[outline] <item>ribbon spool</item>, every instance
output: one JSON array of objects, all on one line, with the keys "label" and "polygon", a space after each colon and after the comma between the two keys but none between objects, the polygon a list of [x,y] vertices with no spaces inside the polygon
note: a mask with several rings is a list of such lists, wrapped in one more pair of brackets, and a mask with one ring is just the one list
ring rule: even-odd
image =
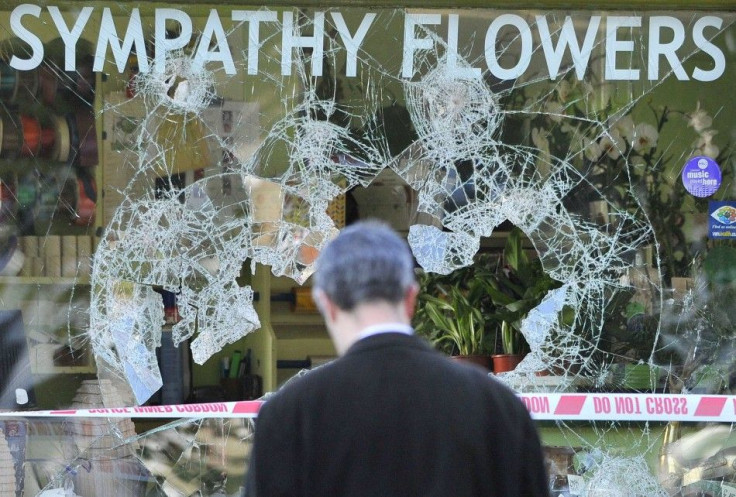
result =
[{"label": "ribbon spool", "polygon": [[23,141],[22,129],[20,123],[13,114],[7,114],[0,117],[0,134],[2,137],[2,141],[0,144],[0,158],[14,159],[18,157]]},{"label": "ribbon spool", "polygon": [[21,114],[19,118],[21,124],[22,136],[22,144],[20,153],[21,157],[37,157],[41,148],[41,127],[40,123],[36,118],[27,115]]},{"label": "ribbon spool", "polygon": [[60,207],[60,188],[56,177],[51,175],[43,175],[39,182],[38,207],[38,211],[34,221],[34,230],[36,234],[41,235],[47,233]]},{"label": "ribbon spool", "polygon": [[13,178],[0,178],[0,222],[5,222],[14,219],[16,208],[16,190]]},{"label": "ribbon spool", "polygon": [[19,178],[17,186],[16,200],[18,205],[18,222],[20,233],[24,235],[34,234],[34,228],[35,218],[38,212],[38,206],[39,190],[37,178],[31,173]]},{"label": "ribbon spool", "polygon": [[71,219],[73,224],[86,227],[94,223],[96,210],[97,192],[95,180],[93,176],[84,170],[80,170],[76,176],[72,174],[66,178],[61,189],[58,202],[64,209],[68,209],[71,215]]},{"label": "ribbon spool", "polygon": [[68,82],[65,88],[75,96],[91,105],[94,99],[95,83],[95,74],[93,71],[94,58],[91,54],[80,58],[77,63],[77,72],[67,72],[65,78]]},{"label": "ribbon spool", "polygon": [[35,69],[28,71],[16,71],[16,84],[9,102],[16,103],[20,100],[25,99],[35,99],[36,95],[37,95],[39,83],[38,73]]},{"label": "ribbon spool", "polygon": [[34,175],[31,173],[19,179],[17,187],[17,201],[18,205],[21,210],[33,210],[36,206],[38,198],[38,183]]},{"label": "ribbon spool", "polygon": [[43,103],[48,106],[52,106],[56,98],[58,91],[58,80],[55,72],[49,65],[43,65],[39,70],[39,92]]},{"label": "ribbon spool", "polygon": [[16,89],[17,72],[6,63],[0,60],[0,97],[4,99],[7,98],[11,98]]},{"label": "ribbon spool", "polygon": [[18,246],[18,238],[12,235],[8,240],[4,247],[0,251],[0,276],[16,276],[22,269],[25,257]]},{"label": "ribbon spool", "polygon": [[77,90],[82,97],[91,103],[91,99],[94,97],[95,85],[95,75],[93,71],[93,62],[94,60],[92,56],[85,56],[80,62],[80,67],[77,74]]},{"label": "ribbon spool", "polygon": [[39,155],[45,158],[50,158],[54,150],[55,146],[56,133],[54,128],[43,127],[43,124],[41,128],[40,146],[40,150]]},{"label": "ribbon spool", "polygon": [[128,59],[128,63],[129,73],[128,81],[126,85],[126,98],[133,98],[136,94],[136,86],[137,82],[136,79],[139,73],[138,59],[136,54],[131,54]]},{"label": "ribbon spool", "polygon": [[73,220],[74,224],[80,226],[88,226],[94,223],[96,210],[97,192],[95,179],[90,175],[83,173],[78,176],[76,181],[77,187],[77,198]]},{"label": "ribbon spool", "polygon": [[50,154],[51,159],[69,165],[73,162],[78,152],[79,145],[79,141],[75,118],[73,114],[67,114],[63,116],[54,115],[53,117],[54,144]]},{"label": "ribbon spool", "polygon": [[83,168],[96,166],[98,163],[98,149],[96,135],[96,130],[94,116],[91,111],[79,111],[75,114],[78,136],[78,144],[77,164]]}]

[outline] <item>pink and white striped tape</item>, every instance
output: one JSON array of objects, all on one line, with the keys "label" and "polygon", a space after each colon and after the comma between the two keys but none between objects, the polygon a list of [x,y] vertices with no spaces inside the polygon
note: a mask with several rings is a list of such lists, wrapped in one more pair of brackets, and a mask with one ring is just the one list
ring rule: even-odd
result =
[{"label": "pink and white striped tape", "polygon": [[[627,394],[605,393],[529,393],[518,395],[533,418],[539,420],[626,421],[736,422],[736,396],[722,395]],[[255,418],[264,400],[154,406],[141,406],[110,408],[0,412],[0,418],[16,417],[31,418],[71,417],[136,418],[171,419],[188,418]]]},{"label": "pink and white striped tape", "polygon": [[534,418],[540,420],[643,421],[703,421],[736,422],[736,396],[714,395],[633,394],[595,393],[565,394],[561,393],[520,394],[520,398]]}]

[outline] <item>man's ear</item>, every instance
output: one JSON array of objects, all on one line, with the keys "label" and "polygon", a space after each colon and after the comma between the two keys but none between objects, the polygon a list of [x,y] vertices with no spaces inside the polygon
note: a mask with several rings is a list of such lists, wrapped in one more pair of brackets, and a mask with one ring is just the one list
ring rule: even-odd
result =
[{"label": "man's ear", "polygon": [[405,313],[409,320],[412,319],[416,309],[416,303],[419,291],[419,286],[416,282],[409,287],[405,293],[403,302]]},{"label": "man's ear", "polygon": [[313,292],[313,297],[318,308],[323,317],[330,322],[334,322],[337,317],[338,308],[336,304],[330,300],[330,298],[321,290],[317,290]]}]

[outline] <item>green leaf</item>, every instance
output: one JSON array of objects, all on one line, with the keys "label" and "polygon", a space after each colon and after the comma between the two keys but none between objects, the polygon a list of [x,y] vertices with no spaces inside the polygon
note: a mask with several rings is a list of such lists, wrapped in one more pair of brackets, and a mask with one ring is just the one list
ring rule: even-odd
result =
[{"label": "green leaf", "polygon": [[528,264],[528,259],[522,247],[522,232],[520,228],[514,227],[509,234],[504,251],[504,257],[506,264],[516,271],[519,271],[520,266]]}]

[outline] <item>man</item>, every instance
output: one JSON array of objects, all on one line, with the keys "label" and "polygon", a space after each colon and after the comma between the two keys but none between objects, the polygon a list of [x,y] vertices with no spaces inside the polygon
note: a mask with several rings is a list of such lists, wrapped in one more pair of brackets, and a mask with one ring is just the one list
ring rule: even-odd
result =
[{"label": "man", "polygon": [[363,497],[434,497],[548,497],[548,483],[538,436],[526,409],[513,393],[478,368],[457,364],[430,347],[423,339],[413,336],[410,324],[418,291],[411,252],[405,242],[388,227],[375,222],[360,222],[345,229],[323,251],[317,261],[312,292],[340,358],[292,382],[265,402],[258,416],[251,462],[246,482],[246,495],[253,497]]}]

